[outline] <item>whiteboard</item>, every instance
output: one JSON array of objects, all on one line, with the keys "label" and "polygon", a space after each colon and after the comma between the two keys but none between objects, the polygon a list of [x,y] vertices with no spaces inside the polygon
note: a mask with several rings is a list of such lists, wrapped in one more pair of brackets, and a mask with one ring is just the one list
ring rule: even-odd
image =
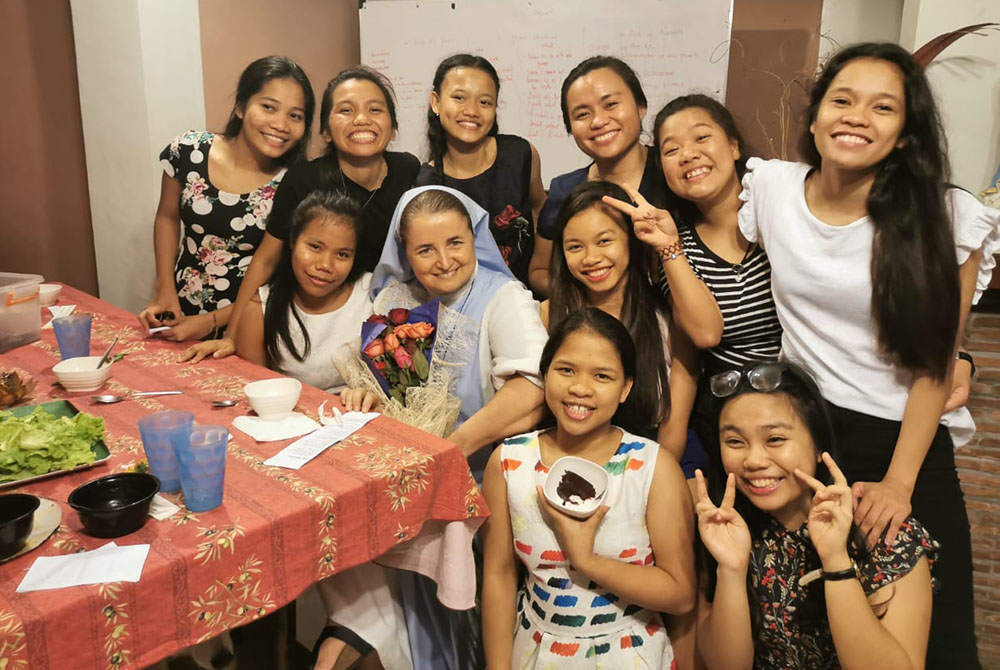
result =
[{"label": "whiteboard", "polygon": [[565,130],[560,109],[560,90],[563,79],[576,64],[593,54],[619,56],[637,72],[649,102],[644,127],[649,130],[656,112],[675,96],[698,91],[724,100],[728,63],[728,46],[731,24],[731,0],[454,0],[370,0],[359,10],[361,61],[389,76],[397,94],[399,133],[391,149],[408,151],[426,161],[426,111],[435,68],[444,57],[463,52],[484,56],[494,64],[502,81],[497,109],[500,132],[524,136],[539,150],[545,186],[553,177],[583,166],[589,161]]}]

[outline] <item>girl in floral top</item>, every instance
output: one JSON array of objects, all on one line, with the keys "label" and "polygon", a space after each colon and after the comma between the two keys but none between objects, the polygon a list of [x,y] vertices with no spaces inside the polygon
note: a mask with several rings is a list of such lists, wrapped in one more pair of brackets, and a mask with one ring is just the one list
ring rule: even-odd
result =
[{"label": "girl in floral top", "polygon": [[223,134],[191,131],[177,137],[159,154],[164,169],[160,199],[154,222],[154,245],[156,260],[156,296],[138,317],[145,328],[168,326],[161,336],[176,341],[200,339],[225,327],[241,280],[254,251],[261,240],[274,195],[288,165],[304,158],[315,103],[311,84],[302,69],[288,58],[273,56],[254,61],[243,71],[238,84],[235,104]]},{"label": "girl in floral top", "polygon": [[829,453],[833,446],[832,430],[825,404],[812,378],[800,368],[787,363],[751,363],[742,369],[719,373],[710,379],[711,391],[719,400],[719,444],[709,452],[713,461],[708,485],[699,470],[697,512],[699,533],[707,555],[707,578],[699,607],[698,648],[710,668],[815,669],[923,668],[930,622],[932,593],[930,567],[934,552],[929,534],[915,519],[907,518],[891,546],[879,541],[869,553],[853,521],[853,497],[847,480]]}]

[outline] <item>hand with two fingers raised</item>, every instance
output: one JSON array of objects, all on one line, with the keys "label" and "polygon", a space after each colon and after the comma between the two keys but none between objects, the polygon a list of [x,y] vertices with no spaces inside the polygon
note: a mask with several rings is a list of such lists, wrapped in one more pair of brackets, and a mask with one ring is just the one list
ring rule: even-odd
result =
[{"label": "hand with two fingers raised", "polygon": [[634,188],[627,184],[621,186],[636,204],[627,203],[609,196],[604,196],[602,200],[605,204],[623,213],[631,218],[636,236],[642,242],[658,250],[679,241],[679,235],[675,221],[669,212],[653,206]]},{"label": "hand with two fingers raised", "polygon": [[844,569],[844,559],[850,560],[847,551],[847,544],[851,531],[853,516],[853,501],[851,489],[845,476],[829,454],[824,452],[821,457],[833,477],[833,484],[827,485],[797,468],[793,471],[797,477],[814,491],[807,521],[809,536],[825,568],[835,570]]},{"label": "hand with two fingers raised", "polygon": [[720,569],[745,574],[748,567],[751,549],[751,538],[748,526],[734,507],[735,497],[735,477],[731,472],[727,477],[725,493],[721,503],[718,507],[712,502],[708,494],[704,476],[700,469],[696,471],[697,501],[695,507],[701,540],[718,564]]},{"label": "hand with two fingers raised", "polygon": [[545,496],[541,486],[536,486],[540,508],[544,517],[548,519],[561,549],[573,567],[587,574],[588,561],[594,558],[594,545],[597,529],[610,508],[606,505],[602,505],[595,513],[585,519],[577,519],[566,514],[551,504]]}]

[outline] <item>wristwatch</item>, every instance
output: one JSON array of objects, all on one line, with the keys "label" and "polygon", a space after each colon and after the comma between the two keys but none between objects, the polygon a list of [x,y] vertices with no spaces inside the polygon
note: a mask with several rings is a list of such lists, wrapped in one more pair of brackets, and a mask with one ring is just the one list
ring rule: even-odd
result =
[{"label": "wristwatch", "polygon": [[831,572],[822,571],[822,578],[826,581],[842,581],[852,579],[860,579],[860,574],[856,564],[852,559],[851,563],[851,567],[843,570]]},{"label": "wristwatch", "polygon": [[964,351],[958,351],[956,354],[956,360],[965,360],[970,364],[971,368],[971,372],[970,377],[975,376],[976,368],[973,357],[968,352]]}]

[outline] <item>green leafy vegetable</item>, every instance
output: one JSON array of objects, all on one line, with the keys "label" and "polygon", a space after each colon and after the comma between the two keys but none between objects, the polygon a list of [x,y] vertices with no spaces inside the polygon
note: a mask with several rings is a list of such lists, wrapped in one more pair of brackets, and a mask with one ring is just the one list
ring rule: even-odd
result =
[{"label": "green leafy vegetable", "polygon": [[102,438],[104,430],[104,419],[81,412],[72,418],[55,416],[38,407],[31,415],[16,418],[11,412],[0,412],[0,481],[15,480],[92,463],[96,458],[90,446]]}]

